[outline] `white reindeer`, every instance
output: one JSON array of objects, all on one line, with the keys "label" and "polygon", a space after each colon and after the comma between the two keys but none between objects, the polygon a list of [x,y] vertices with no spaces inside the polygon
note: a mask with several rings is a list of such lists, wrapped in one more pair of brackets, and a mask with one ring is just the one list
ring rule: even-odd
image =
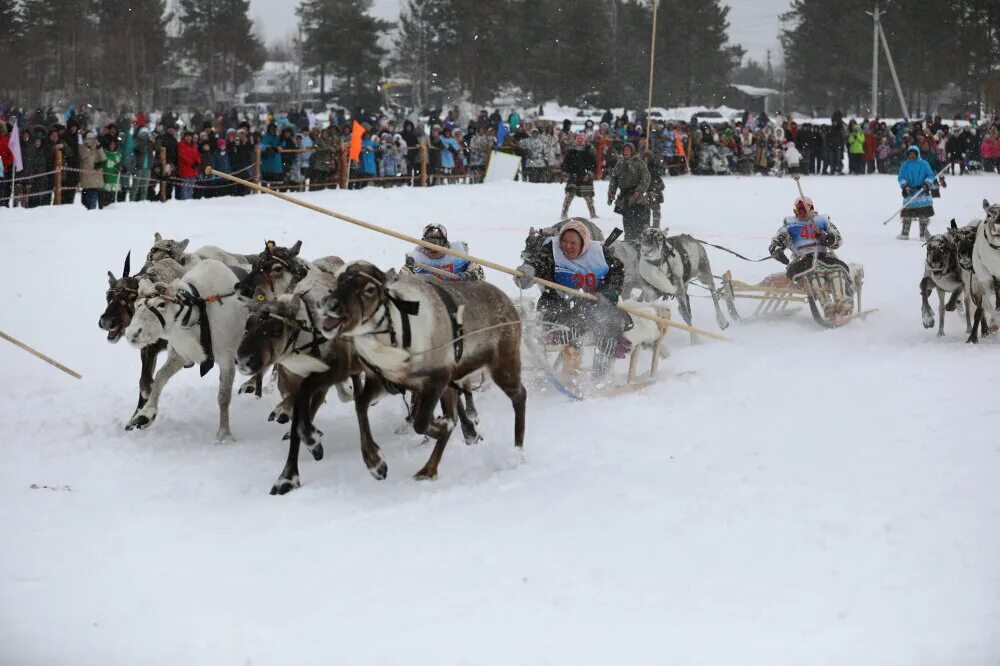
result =
[{"label": "white reindeer", "polygon": [[985,218],[979,226],[972,254],[972,265],[974,278],[978,283],[979,291],[983,296],[981,305],[987,325],[991,332],[996,332],[1000,323],[997,313],[1000,308],[1000,250],[1000,203],[991,204],[984,198],[983,207],[986,212]]},{"label": "white reindeer", "polygon": [[167,341],[169,358],[156,374],[148,400],[126,426],[128,430],[147,427],[156,419],[160,394],[170,378],[186,365],[200,362],[202,375],[206,374],[214,362],[218,364],[220,372],[218,398],[220,418],[217,440],[222,441],[232,439],[229,422],[229,409],[235,372],[235,357],[248,314],[247,308],[236,299],[232,290],[237,278],[232,270],[217,260],[207,259],[201,261],[182,277],[168,284],[144,282],[140,284],[140,292],[135,313],[125,333],[126,339],[134,346],[141,348],[162,338]]}]

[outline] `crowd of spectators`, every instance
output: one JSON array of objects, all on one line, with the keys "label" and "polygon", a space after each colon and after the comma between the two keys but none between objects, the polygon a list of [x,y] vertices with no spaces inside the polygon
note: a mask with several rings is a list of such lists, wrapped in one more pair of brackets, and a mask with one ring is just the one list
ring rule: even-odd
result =
[{"label": "crowd of spectators", "polygon": [[[0,206],[33,207],[55,203],[57,152],[61,158],[59,203],[79,201],[88,208],[102,208],[117,202],[243,196],[248,189],[205,173],[208,166],[277,188],[309,189],[430,184],[481,181],[493,149],[520,156],[522,179],[529,182],[564,182],[563,160],[581,136],[594,158],[596,180],[608,178],[629,143],[651,162],[651,171],[666,174],[796,173],[827,174],[895,173],[908,146],[915,144],[937,172],[946,164],[959,173],[980,170],[1000,173],[1000,119],[951,127],[939,118],[888,124],[880,120],[846,120],[838,113],[824,123],[746,114],[739,120],[693,118],[689,121],[666,121],[637,112],[585,120],[582,126],[569,119],[557,123],[543,115],[481,111],[461,125],[457,108],[395,119],[383,114],[334,110],[319,115],[304,109],[274,113],[196,110],[188,114],[127,112],[110,115],[90,108],[26,112],[11,105],[0,105]],[[363,127],[359,159],[345,159],[356,120]],[[8,134],[17,126],[23,168],[15,173]]]}]

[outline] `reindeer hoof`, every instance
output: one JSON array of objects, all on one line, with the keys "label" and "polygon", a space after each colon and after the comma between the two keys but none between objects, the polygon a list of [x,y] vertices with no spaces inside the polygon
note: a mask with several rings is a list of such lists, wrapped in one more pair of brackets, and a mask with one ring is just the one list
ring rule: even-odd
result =
[{"label": "reindeer hoof", "polygon": [[924,319],[922,323],[924,328],[927,329],[933,328],[934,324],[935,323],[933,319]]},{"label": "reindeer hoof", "polygon": [[324,456],[324,450],[322,445],[320,442],[316,442],[315,444],[311,446],[307,444],[307,447],[315,460],[318,461],[322,460]]},{"label": "reindeer hoof", "polygon": [[300,487],[299,475],[295,475],[290,478],[280,477],[272,487],[270,491],[270,495],[283,495],[295,489]]},{"label": "reindeer hoof", "polygon": [[277,416],[276,420],[278,424],[287,424],[290,420],[290,416],[286,413],[282,413]]},{"label": "reindeer hoof", "polygon": [[286,441],[290,439],[290,431],[286,431],[282,438],[282,441]]},{"label": "reindeer hoof", "polygon": [[386,462],[382,459],[376,466],[367,468],[374,479],[381,481],[387,479],[388,467]]},{"label": "reindeer hoof", "polygon": [[938,337],[944,337],[945,335],[944,331],[938,331],[937,336]]},{"label": "reindeer hoof", "polygon": [[729,328],[730,323],[727,321],[719,321],[719,326],[721,330],[725,330]]},{"label": "reindeer hoof", "polygon": [[150,426],[156,417],[155,414],[151,417],[141,414],[140,414],[133,417],[125,427],[126,431],[131,431],[135,429],[144,429]]},{"label": "reindeer hoof", "polygon": [[226,432],[220,431],[216,434],[216,442],[220,444],[236,441],[231,432],[227,430]]},{"label": "reindeer hoof", "polygon": [[431,481],[436,480],[437,476],[437,470],[430,471],[425,468],[418,472],[414,475],[414,479],[420,481]]},{"label": "reindeer hoof", "polygon": [[483,437],[477,432],[470,435],[465,435],[464,437],[466,445],[475,445],[480,443],[483,441]]}]

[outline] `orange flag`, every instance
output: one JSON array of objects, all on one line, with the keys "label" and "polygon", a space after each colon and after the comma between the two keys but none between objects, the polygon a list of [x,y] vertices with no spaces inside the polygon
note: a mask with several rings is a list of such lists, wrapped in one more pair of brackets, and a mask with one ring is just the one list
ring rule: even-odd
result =
[{"label": "orange flag", "polygon": [[362,140],[365,130],[363,126],[355,120],[353,124],[351,135],[351,139],[349,151],[349,156],[352,161],[359,161],[362,147]]}]

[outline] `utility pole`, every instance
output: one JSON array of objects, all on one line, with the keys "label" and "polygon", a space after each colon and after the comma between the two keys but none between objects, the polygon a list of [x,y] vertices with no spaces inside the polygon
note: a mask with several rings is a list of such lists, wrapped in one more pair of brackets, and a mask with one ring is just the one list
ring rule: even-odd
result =
[{"label": "utility pole", "polygon": [[870,13],[873,17],[873,37],[872,60],[872,77],[871,100],[871,114],[873,119],[878,116],[878,52],[880,25],[879,20],[880,15],[879,4],[879,0],[875,0],[874,7],[874,11]]},{"label": "utility pole", "polygon": [[649,79],[646,122],[647,136],[647,145],[651,145],[648,140],[651,139],[651,112],[654,74],[657,14],[659,0],[653,0],[652,30],[651,39],[650,62]]},{"label": "utility pole", "polygon": [[910,116],[905,98],[904,98],[897,74],[891,54],[889,49],[884,30],[880,22],[878,22],[877,27],[893,80],[898,99],[902,109],[905,118],[910,120]]}]

